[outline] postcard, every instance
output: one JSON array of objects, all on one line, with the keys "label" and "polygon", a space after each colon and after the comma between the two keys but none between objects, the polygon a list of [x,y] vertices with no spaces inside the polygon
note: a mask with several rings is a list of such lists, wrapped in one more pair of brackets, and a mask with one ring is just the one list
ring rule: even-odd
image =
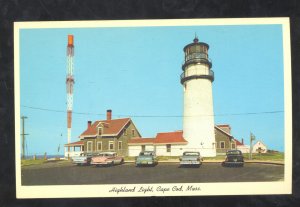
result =
[{"label": "postcard", "polygon": [[236,18],[229,19],[120,20],[92,21],[14,22],[15,117],[16,185],[17,198],[53,198],[183,196],[292,194],[292,124],[290,30],[289,18]]}]

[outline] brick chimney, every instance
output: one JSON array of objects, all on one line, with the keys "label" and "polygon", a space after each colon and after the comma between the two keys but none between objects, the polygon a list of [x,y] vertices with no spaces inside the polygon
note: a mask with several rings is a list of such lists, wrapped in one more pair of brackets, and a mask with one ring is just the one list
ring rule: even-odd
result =
[{"label": "brick chimney", "polygon": [[91,127],[92,121],[88,121],[87,126],[88,129]]},{"label": "brick chimney", "polygon": [[108,110],[107,111],[107,120],[111,120],[112,118],[112,110],[110,109]]}]

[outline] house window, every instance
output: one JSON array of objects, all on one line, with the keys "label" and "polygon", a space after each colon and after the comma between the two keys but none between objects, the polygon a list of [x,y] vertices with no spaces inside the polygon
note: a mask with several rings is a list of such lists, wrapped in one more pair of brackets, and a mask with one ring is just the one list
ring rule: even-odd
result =
[{"label": "house window", "polygon": [[142,145],[141,147],[141,151],[145,151],[145,145]]},{"label": "house window", "polygon": [[135,129],[132,129],[132,136],[135,136]]},{"label": "house window", "polygon": [[102,135],[103,130],[102,127],[99,127],[98,130],[98,135]]},{"label": "house window", "polygon": [[122,141],[119,141],[118,144],[118,150],[121,150],[122,148]]},{"label": "house window", "polygon": [[109,150],[114,150],[114,141],[109,141]]},{"label": "house window", "polygon": [[236,147],[235,143],[231,143],[231,148],[233,149],[237,148]]},{"label": "house window", "polygon": [[97,151],[102,151],[102,142],[100,141],[98,142],[97,143]]},{"label": "house window", "polygon": [[127,129],[124,129],[124,136],[127,136],[128,132]]},{"label": "house window", "polygon": [[225,142],[224,141],[220,141],[220,147],[221,149],[225,149]]},{"label": "house window", "polygon": [[171,152],[171,144],[167,144],[166,146],[166,150],[167,152]]},{"label": "house window", "polygon": [[93,142],[92,141],[88,141],[87,144],[87,152],[92,152],[93,150],[92,151]]}]

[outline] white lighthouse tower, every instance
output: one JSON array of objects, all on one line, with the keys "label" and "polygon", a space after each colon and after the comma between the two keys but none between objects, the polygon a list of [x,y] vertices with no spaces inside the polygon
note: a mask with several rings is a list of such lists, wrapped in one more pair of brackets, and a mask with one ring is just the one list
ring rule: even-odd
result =
[{"label": "white lighthouse tower", "polygon": [[194,38],[193,43],[189,44],[184,47],[185,61],[182,67],[183,72],[181,76],[181,83],[183,86],[184,91],[183,130],[183,137],[188,141],[187,150],[198,151],[205,157],[212,157],[216,156],[216,148],[214,128],[214,114],[213,107],[212,84],[214,80],[214,72],[211,70],[212,64],[208,56],[209,45],[199,41],[197,37]]}]

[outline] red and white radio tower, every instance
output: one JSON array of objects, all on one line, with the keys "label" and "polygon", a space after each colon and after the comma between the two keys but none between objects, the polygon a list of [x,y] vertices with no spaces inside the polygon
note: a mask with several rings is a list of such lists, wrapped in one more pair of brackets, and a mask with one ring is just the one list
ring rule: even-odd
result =
[{"label": "red and white radio tower", "polygon": [[74,47],[73,42],[74,44],[74,39],[73,35],[68,35],[67,55],[67,75],[66,79],[67,93],[67,133],[68,143],[72,142],[71,141],[71,134],[72,118],[73,98],[73,86],[75,82],[74,83],[73,71],[74,67],[73,62],[74,51]]}]

